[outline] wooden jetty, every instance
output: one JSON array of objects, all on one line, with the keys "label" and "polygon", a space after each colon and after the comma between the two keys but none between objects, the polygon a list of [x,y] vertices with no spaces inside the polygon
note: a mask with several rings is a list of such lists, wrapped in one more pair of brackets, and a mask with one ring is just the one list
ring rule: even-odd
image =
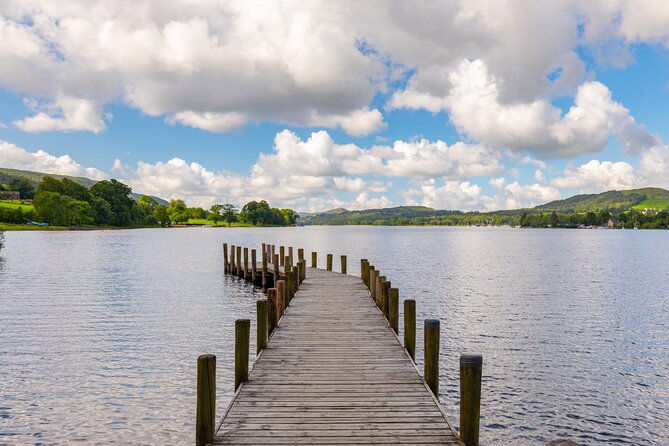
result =
[{"label": "wooden jetty", "polygon": [[409,444],[478,445],[482,359],[480,355],[461,355],[460,438],[452,426],[438,401],[439,371],[439,320],[425,320],[425,369],[422,377],[414,364],[415,348],[415,300],[404,300],[404,346],[397,335],[399,323],[399,292],[365,259],[361,260],[361,277],[347,275],[347,256],[341,256],[341,273],[332,272],[332,254],[327,255],[327,270],[316,269],[316,254],[312,252],[312,267],[307,268],[303,250],[299,250],[296,266],[290,255],[284,255],[283,272],[277,254],[273,268],[265,268],[265,260],[274,257],[274,247],[265,244],[261,251],[263,260],[259,263],[241,262],[238,248],[232,250],[236,257],[227,257],[227,243],[224,247],[225,271],[260,285],[266,284],[267,298],[257,302],[257,358],[250,372],[248,365],[249,352],[250,320],[236,320],[235,361],[235,395],[217,424],[215,420],[215,356],[203,354],[198,360],[198,398],[196,420],[196,445],[259,444]]}]

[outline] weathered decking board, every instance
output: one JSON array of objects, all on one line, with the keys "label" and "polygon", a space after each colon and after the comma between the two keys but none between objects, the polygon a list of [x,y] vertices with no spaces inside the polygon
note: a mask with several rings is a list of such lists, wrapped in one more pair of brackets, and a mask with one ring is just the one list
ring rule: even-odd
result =
[{"label": "weathered decking board", "polygon": [[249,375],[249,380],[240,387],[223,418],[213,444],[459,444],[438,403],[426,386],[406,352],[369,296],[369,292],[358,277],[309,268],[306,279],[302,284],[265,349],[261,353]]}]

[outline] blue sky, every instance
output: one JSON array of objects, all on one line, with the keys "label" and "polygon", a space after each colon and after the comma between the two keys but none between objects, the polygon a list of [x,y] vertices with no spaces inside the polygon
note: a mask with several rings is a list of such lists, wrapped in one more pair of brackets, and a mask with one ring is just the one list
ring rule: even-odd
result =
[{"label": "blue sky", "polygon": [[217,201],[241,205],[251,199],[266,199],[273,205],[311,211],[336,207],[361,208],[410,204],[462,210],[489,210],[530,206],[576,194],[649,186],[669,187],[669,48],[669,7],[662,1],[547,2],[530,6],[525,2],[370,2],[360,3],[226,2],[170,2],[67,1],[61,2],[11,2],[0,5],[0,138],[0,166],[100,178],[120,178],[138,191],[208,207]]}]

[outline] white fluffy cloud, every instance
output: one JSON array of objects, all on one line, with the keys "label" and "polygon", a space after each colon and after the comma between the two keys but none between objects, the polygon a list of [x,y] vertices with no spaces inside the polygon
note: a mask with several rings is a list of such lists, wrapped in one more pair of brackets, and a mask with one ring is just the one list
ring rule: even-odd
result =
[{"label": "white fluffy cloud", "polygon": [[42,150],[32,152],[8,142],[0,140],[0,163],[1,167],[66,175],[87,177],[98,180],[104,179],[108,176],[98,169],[90,167],[87,168],[82,166],[72,159],[69,155],[55,156],[48,153]]}]

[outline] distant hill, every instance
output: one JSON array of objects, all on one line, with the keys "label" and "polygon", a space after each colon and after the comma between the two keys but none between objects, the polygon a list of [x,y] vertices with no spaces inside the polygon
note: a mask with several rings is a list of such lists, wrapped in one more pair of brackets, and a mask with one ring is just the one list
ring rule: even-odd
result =
[{"label": "distant hill", "polygon": [[627,211],[631,209],[636,209],[641,210],[645,208],[661,209],[665,209],[669,207],[669,191],[659,188],[643,188],[638,189],[619,191],[610,191],[598,194],[589,194],[577,195],[563,200],[559,200],[535,207],[534,209],[542,212],[551,211],[569,213],[592,212],[596,212],[600,210],[607,210],[615,213]]},{"label": "distant hill", "polygon": [[[400,206],[390,208],[350,211],[345,209],[339,208],[319,213],[304,214],[300,214],[300,222],[304,224],[338,225],[351,224],[365,225],[366,224],[373,224],[381,220],[409,220],[417,218],[441,217],[442,216],[462,214],[462,211],[450,210],[437,210],[432,208],[421,206]],[[407,221],[402,224],[412,224]]]},{"label": "distant hill", "polygon": [[[67,178],[79,184],[89,188],[98,182],[88,178],[63,175],[15,169],[4,168],[0,168],[0,183],[6,184],[14,178],[24,179],[31,183],[35,189],[44,176],[50,176],[57,179]],[[159,197],[151,197],[157,200],[160,204],[169,205],[169,202]],[[145,194],[134,192],[131,195],[134,200],[137,200]]]}]

